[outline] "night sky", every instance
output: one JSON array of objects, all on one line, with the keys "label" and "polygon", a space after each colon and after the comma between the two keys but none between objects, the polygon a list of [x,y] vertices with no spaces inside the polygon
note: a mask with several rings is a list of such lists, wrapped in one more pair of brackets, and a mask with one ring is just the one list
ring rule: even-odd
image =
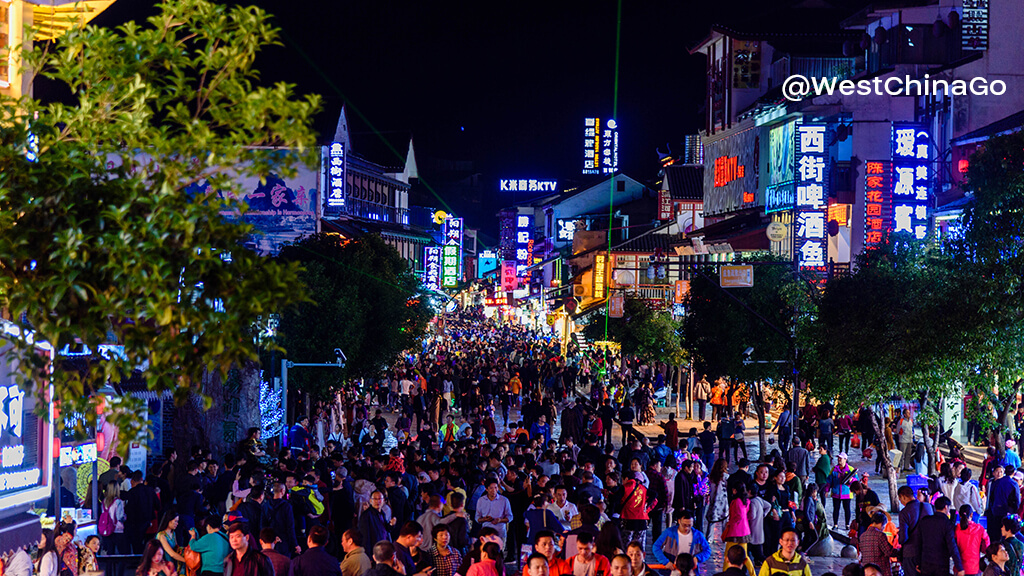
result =
[{"label": "night sky", "polygon": [[[265,80],[295,82],[300,92],[320,93],[325,103],[315,125],[323,142],[332,136],[341,104],[346,101],[354,151],[383,164],[398,164],[374,131],[396,142],[413,135],[421,170],[432,159],[471,161],[486,185],[485,210],[471,216],[470,225],[486,226],[487,212],[512,202],[498,196],[497,179],[506,177],[581,179],[583,117],[610,117],[615,99],[616,1],[547,0],[509,3],[366,0],[249,0],[274,15],[285,45],[267,49],[257,64]],[[831,11],[821,0],[789,1],[741,0],[698,3],[687,0],[623,0],[617,116],[621,134],[620,170],[642,181],[656,177],[657,149],[701,128],[700,110],[705,89],[703,54],[689,55],[687,49],[706,36],[714,22],[743,30],[816,29],[854,11],[849,7]],[[154,13],[154,0],[119,0],[94,21],[108,27]],[[407,143],[395,142],[403,156]],[[837,4],[858,3],[851,0],[833,0]]]}]

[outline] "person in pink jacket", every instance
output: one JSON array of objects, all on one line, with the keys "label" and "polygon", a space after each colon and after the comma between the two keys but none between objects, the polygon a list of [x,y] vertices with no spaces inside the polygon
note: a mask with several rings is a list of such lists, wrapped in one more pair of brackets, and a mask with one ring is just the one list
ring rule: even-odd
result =
[{"label": "person in pink jacket", "polygon": [[980,559],[985,553],[990,543],[989,537],[985,529],[979,524],[972,521],[974,511],[970,504],[964,504],[959,509],[959,521],[955,529],[955,540],[962,559],[965,576],[977,576],[980,572]]},{"label": "person in pink jacket", "polygon": [[[751,504],[745,485],[741,484],[736,488],[736,493],[730,503],[728,518],[723,529],[722,537],[726,544],[726,553],[732,546],[741,546],[747,552],[747,545],[751,540],[751,529],[749,521],[749,511]],[[754,566],[750,563],[748,552],[747,569],[749,574],[754,574]]]}]

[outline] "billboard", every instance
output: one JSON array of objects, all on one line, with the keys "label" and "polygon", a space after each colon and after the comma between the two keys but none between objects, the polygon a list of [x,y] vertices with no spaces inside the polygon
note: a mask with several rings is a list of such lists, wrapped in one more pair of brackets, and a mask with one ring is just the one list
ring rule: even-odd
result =
[{"label": "billboard", "polygon": [[927,235],[928,225],[927,205],[929,194],[930,136],[923,124],[901,123],[894,122],[892,130],[892,206],[893,232],[911,233],[918,239],[923,239]]},{"label": "billboard", "polygon": [[767,185],[772,186],[793,181],[794,177],[795,120],[772,128],[769,132],[768,153],[768,178]]},{"label": "billboard", "polygon": [[734,265],[732,266],[720,266],[720,286],[723,288],[749,288],[753,286],[753,265]]},{"label": "billboard", "polygon": [[759,152],[756,147],[759,145],[758,128],[751,128],[705,145],[704,196],[704,211],[705,217],[731,212],[744,207],[748,207],[757,201]]},{"label": "billboard", "polygon": [[821,269],[826,265],[828,252],[826,219],[828,194],[827,187],[827,149],[825,144],[826,124],[802,124],[797,128],[796,202],[796,247],[798,265],[803,269]]},{"label": "billboard", "polygon": [[616,119],[603,119],[595,117],[584,119],[583,164],[582,175],[611,175],[618,171],[619,161],[618,157],[619,143],[618,125]]}]

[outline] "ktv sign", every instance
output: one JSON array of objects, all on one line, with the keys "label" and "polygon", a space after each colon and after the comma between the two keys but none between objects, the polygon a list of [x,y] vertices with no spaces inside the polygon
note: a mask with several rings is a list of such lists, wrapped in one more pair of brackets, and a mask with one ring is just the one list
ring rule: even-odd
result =
[{"label": "ktv sign", "polygon": [[503,192],[554,192],[557,188],[557,181],[540,180],[532,179],[503,179],[499,181],[499,190]]}]

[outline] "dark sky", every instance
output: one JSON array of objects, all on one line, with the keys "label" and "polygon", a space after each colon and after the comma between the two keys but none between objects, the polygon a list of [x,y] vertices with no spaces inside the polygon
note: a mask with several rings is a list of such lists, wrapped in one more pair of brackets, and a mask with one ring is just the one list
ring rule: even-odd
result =
[{"label": "dark sky", "polygon": [[[270,12],[283,33],[284,46],[268,48],[257,64],[265,80],[297,83],[300,92],[320,93],[325,103],[316,125],[322,141],[332,136],[340,106],[347,100],[355,153],[372,134],[370,126],[394,139],[413,133],[418,157],[473,161],[486,180],[507,177],[579,178],[582,159],[582,124],[584,116],[611,116],[615,92],[616,1],[553,0],[516,2],[463,2],[368,0],[249,0]],[[618,101],[621,171],[642,180],[653,178],[657,169],[656,148],[700,129],[699,109],[705,88],[703,55],[689,56],[687,49],[707,34],[713,22],[746,29],[796,25],[788,14],[802,14],[800,26],[813,26],[823,14],[820,10],[792,9],[795,1],[747,0],[696,2],[688,0],[623,0]],[[120,0],[94,21],[100,25],[113,25],[154,12],[153,0]],[[371,160],[391,162],[377,153]]]}]

